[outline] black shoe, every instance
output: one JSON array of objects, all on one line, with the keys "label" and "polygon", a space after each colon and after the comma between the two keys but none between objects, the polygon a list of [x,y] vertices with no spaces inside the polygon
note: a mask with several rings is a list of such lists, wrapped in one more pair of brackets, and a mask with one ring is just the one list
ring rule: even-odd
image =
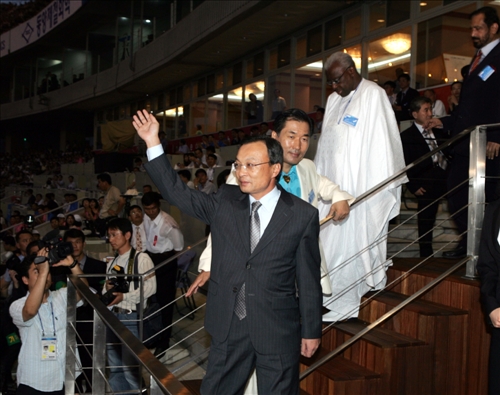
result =
[{"label": "black shoe", "polygon": [[448,259],[456,259],[463,258],[466,256],[466,252],[467,252],[465,247],[460,246],[455,249],[450,251],[443,252],[442,257]]},{"label": "black shoe", "polygon": [[154,356],[158,358],[159,355],[159,358],[163,357],[165,353],[165,349],[166,350],[168,349],[168,345],[167,347],[163,346],[159,345],[161,346],[156,347],[154,354]]}]

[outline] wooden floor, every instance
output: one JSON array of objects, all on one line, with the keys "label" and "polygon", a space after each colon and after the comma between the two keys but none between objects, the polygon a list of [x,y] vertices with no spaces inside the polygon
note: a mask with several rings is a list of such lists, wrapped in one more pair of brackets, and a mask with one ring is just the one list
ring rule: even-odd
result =
[{"label": "wooden floor", "polygon": [[[370,332],[342,353],[325,364],[301,382],[301,395],[486,395],[489,336],[480,304],[479,281],[464,278],[465,268],[456,272],[379,327]],[[400,278],[421,261],[417,258],[401,258],[393,260],[393,266],[388,269],[388,283],[395,282],[388,289],[378,295],[368,294],[364,297],[373,299],[360,309],[359,318],[336,324],[324,333],[320,350],[310,359],[302,358],[300,366],[301,371],[357,333],[456,263],[454,260],[431,259],[407,275]],[[199,394],[200,381],[184,381],[185,386],[194,394]]]}]

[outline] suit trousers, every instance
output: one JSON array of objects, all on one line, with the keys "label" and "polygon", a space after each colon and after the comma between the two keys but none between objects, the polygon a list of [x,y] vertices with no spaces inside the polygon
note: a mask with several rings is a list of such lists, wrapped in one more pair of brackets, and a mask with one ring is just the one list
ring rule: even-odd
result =
[{"label": "suit trousers", "polygon": [[500,328],[491,327],[491,337],[489,359],[489,380],[488,385],[489,391],[489,395],[496,395],[500,394],[500,374],[499,376],[500,368]]},{"label": "suit trousers", "polygon": [[[174,303],[171,303],[175,300],[176,290],[177,264],[177,259],[173,260],[156,271],[156,278],[157,286],[156,297],[158,304],[162,307],[167,305],[169,306],[161,311],[162,315],[162,323],[165,328],[169,327],[172,323],[174,308]],[[147,252],[156,267],[177,253],[174,250],[163,253],[155,253]],[[155,345],[156,347],[165,349],[169,347],[169,340],[173,329],[170,327],[162,333],[160,338]]]},{"label": "suit trousers", "polygon": [[299,363],[300,353],[262,355],[256,352],[251,342],[247,323],[248,317],[241,320],[234,313],[228,337],[224,342],[218,342],[212,339],[208,362],[207,372],[202,382],[201,395],[242,395],[249,377],[255,368],[257,373],[257,382],[259,394],[274,395],[299,395]]},{"label": "suit trousers", "polygon": [[[468,204],[468,183],[463,181],[469,177],[469,156],[456,155],[450,164],[449,176],[447,181],[449,193],[448,197],[449,209],[457,226],[459,233],[465,232],[468,228],[468,208],[459,210]],[[487,159],[486,164],[485,197],[487,202],[491,202],[498,198],[498,187],[500,183],[500,156],[491,161]],[[460,246],[467,247],[467,236],[465,233],[460,243]],[[450,191],[456,187],[455,191]]]}]

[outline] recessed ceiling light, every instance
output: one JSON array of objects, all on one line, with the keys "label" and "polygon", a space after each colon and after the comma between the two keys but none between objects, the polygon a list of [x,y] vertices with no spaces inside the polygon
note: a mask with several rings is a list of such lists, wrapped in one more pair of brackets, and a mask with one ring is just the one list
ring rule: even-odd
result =
[{"label": "recessed ceiling light", "polygon": [[377,22],[379,23],[383,23],[386,21],[383,19],[378,19]]},{"label": "recessed ceiling light", "polygon": [[427,3],[425,2],[420,2],[420,6],[422,7],[427,6]]}]

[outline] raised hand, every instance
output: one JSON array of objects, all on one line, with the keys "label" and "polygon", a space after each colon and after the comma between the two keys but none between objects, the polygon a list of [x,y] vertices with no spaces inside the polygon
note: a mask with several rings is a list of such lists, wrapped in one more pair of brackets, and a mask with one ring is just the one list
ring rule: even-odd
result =
[{"label": "raised hand", "polygon": [[145,110],[137,111],[137,115],[134,115],[132,123],[141,138],[145,141],[148,148],[155,146],[160,144],[160,140],[158,135],[159,131],[159,123],[153,115],[149,113]]}]

